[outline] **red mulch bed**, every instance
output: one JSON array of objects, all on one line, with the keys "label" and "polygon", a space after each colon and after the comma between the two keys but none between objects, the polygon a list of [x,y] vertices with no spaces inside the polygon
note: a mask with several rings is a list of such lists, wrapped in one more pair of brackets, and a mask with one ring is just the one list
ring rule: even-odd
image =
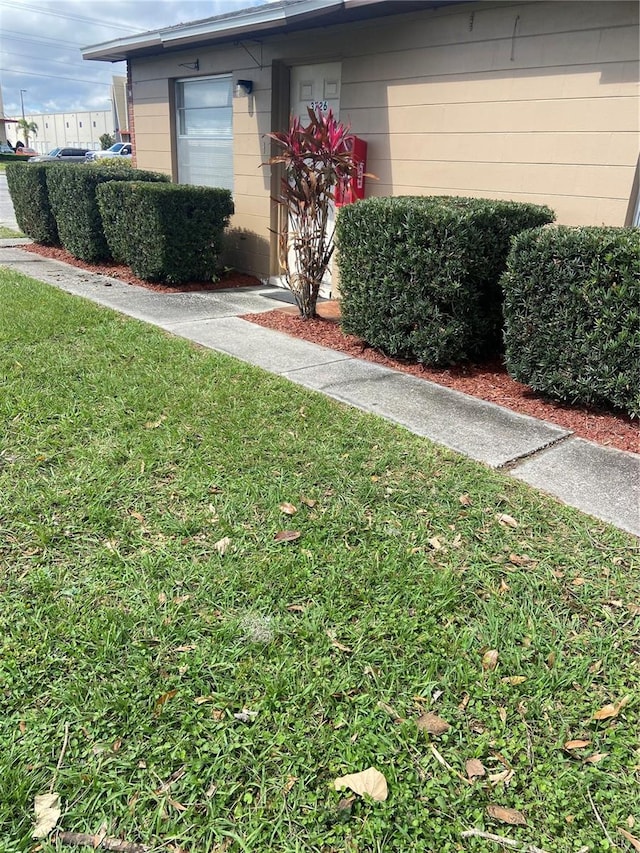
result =
[{"label": "red mulch bed", "polygon": [[128,266],[113,262],[87,263],[76,258],[67,251],[59,247],[51,247],[33,243],[20,246],[21,249],[86,270],[94,273],[112,277],[133,285],[143,287],[152,291],[165,293],[209,291],[240,287],[258,286],[263,283],[256,277],[232,270],[223,274],[217,282],[188,282],[177,285],[169,285],[150,282],[137,278]]},{"label": "red mulch bed", "polygon": [[[496,361],[444,369],[435,369],[387,356],[353,336],[343,334],[337,322],[339,312],[335,303],[322,303],[318,308],[329,316],[311,321],[302,321],[292,308],[276,309],[266,313],[245,315],[245,320],[363,359],[393,368],[412,375],[559,425],[590,441],[622,450],[638,453],[640,449],[640,425],[625,415],[587,407],[566,405],[549,400],[510,378],[501,362]],[[175,287],[147,282],[135,277],[128,266],[112,263],[89,264],[77,259],[65,250],[33,243],[21,246],[24,250],[96,273],[113,277],[133,285],[164,293],[177,292],[212,291],[230,288],[261,285],[260,279],[233,270],[227,273],[217,282],[188,282]]]},{"label": "red mulch bed", "polygon": [[343,333],[335,319],[320,318],[306,322],[288,309],[277,309],[266,313],[245,315],[246,320],[356,357],[380,364],[497,404],[524,414],[555,423],[574,432],[577,436],[606,446],[638,453],[640,449],[640,427],[637,420],[632,421],[628,416],[586,407],[565,405],[545,398],[509,377],[502,363],[498,360],[481,364],[473,364],[445,369],[436,369],[389,357],[367,345],[357,337]]}]

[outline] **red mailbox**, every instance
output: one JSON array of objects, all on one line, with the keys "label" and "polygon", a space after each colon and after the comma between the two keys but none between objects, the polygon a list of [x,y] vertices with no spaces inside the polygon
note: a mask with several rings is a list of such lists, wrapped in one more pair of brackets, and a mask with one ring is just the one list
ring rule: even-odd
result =
[{"label": "red mailbox", "polygon": [[337,184],[335,191],[335,204],[337,208],[364,198],[365,184],[366,162],[367,143],[363,139],[353,136],[352,147],[353,160],[356,167],[356,174],[345,184]]}]

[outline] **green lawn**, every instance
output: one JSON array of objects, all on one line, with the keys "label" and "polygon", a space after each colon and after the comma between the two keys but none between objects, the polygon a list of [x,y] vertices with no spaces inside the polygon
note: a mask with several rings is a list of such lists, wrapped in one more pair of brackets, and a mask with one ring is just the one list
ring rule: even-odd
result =
[{"label": "green lawn", "polygon": [[[175,853],[334,851],[498,851],[495,842],[461,835],[470,828],[518,839],[554,853],[613,850],[598,817],[619,849],[632,850],[620,829],[640,837],[639,746],[640,576],[634,539],[498,474],[378,419],[5,270],[0,272],[0,417],[0,846],[1,852],[71,850],[60,842],[31,842],[34,796],[54,787],[63,801],[62,830],[95,834],[105,822],[108,836]],[[333,790],[333,779],[372,766],[386,775],[390,795],[383,803]],[[528,825],[503,824],[486,813],[490,804],[517,809]],[[451,724],[439,737],[420,729],[417,719],[429,710]],[[468,760],[479,759],[487,775],[466,782]],[[281,530],[300,531],[296,542],[274,541]],[[498,650],[497,668],[489,668],[487,650]],[[593,713],[624,700],[598,721]]]},{"label": "green lawn", "polygon": [[9,228],[5,226],[0,225],[0,238],[8,238],[23,237],[26,236],[18,230],[14,230]]}]

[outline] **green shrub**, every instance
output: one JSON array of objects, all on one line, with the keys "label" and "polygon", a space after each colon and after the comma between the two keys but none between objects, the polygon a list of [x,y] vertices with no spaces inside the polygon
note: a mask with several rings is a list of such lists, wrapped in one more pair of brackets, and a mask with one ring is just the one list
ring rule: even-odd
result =
[{"label": "green shrub", "polygon": [[59,238],[55,219],[51,209],[45,174],[52,167],[47,163],[34,163],[18,162],[9,164],[5,168],[8,187],[15,213],[16,220],[21,231],[37,242],[47,245],[59,245]]},{"label": "green shrub", "polygon": [[62,245],[77,258],[90,262],[110,259],[111,255],[103,231],[103,226],[96,199],[96,189],[100,184],[110,181],[130,181],[169,182],[167,175],[128,168],[103,168],[99,165],[81,164],[54,164],[46,173],[50,201]]},{"label": "green shrub", "polygon": [[451,197],[398,197],[394,198],[372,198],[340,209],[337,218],[338,263],[340,274],[342,328],[390,354],[410,358],[431,365],[447,365],[482,355],[499,347],[502,322],[499,280],[505,264],[511,237],[520,231],[553,221],[554,215],[550,208],[521,203]]},{"label": "green shrub", "polygon": [[176,283],[191,280],[210,280],[215,273],[223,232],[233,211],[232,194],[226,189],[180,185],[132,182],[134,183],[102,184],[97,193],[107,240],[114,257],[130,265],[136,275],[146,280]]},{"label": "green shrub", "polygon": [[506,367],[513,378],[557,399],[590,404],[602,404],[622,409],[635,416],[640,416],[640,229],[559,227],[520,234],[514,241],[502,283],[504,294]]},{"label": "green shrub", "polygon": [[17,155],[14,153],[10,153],[0,153],[0,163],[26,162],[28,158],[23,155]]}]

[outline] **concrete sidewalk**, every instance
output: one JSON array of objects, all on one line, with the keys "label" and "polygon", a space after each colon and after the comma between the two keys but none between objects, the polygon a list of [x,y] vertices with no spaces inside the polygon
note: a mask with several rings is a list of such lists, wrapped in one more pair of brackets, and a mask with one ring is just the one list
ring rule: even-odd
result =
[{"label": "concrete sidewalk", "polygon": [[22,251],[18,241],[0,240],[0,264],[158,327],[182,337],[276,373],[296,383],[402,425],[412,431],[551,494],[567,504],[640,536],[640,457],[573,437],[568,430],[411,376],[266,329],[241,319],[240,314],[271,311],[277,304],[270,297],[276,290],[267,286],[242,290],[171,294],[156,293]]}]

